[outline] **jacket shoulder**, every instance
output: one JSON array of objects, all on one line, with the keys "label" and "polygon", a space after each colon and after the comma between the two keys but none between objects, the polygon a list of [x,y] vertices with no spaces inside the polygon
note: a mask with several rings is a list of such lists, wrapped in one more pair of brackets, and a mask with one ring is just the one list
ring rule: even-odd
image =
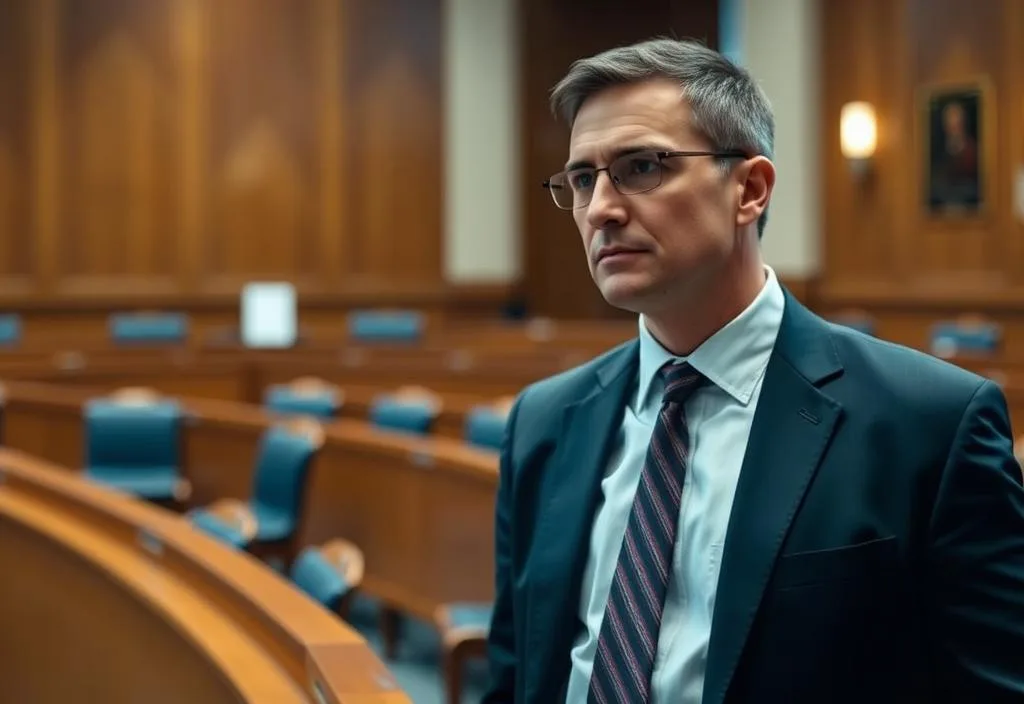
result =
[{"label": "jacket shoulder", "polygon": [[559,408],[590,393],[597,382],[596,377],[606,366],[622,360],[622,357],[636,353],[637,339],[631,339],[587,361],[556,374],[539,380],[528,385],[520,394],[521,402],[535,408],[554,406]]},{"label": "jacket shoulder", "polygon": [[859,383],[870,385],[876,383],[900,397],[934,403],[945,400],[965,405],[981,386],[990,380],[978,374],[922,351],[871,336],[835,323],[829,323],[834,344],[847,373]]}]

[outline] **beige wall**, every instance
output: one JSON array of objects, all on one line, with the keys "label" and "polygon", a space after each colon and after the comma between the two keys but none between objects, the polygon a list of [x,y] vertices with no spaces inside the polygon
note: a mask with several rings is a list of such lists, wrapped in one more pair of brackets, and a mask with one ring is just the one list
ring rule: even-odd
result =
[{"label": "beige wall", "polygon": [[740,43],[743,62],[759,81],[771,100],[776,120],[776,153],[777,181],[763,243],[765,258],[780,274],[793,277],[811,276],[817,272],[819,259],[818,247],[820,214],[818,208],[823,196],[819,171],[818,95],[817,0],[741,0],[741,11],[738,16],[742,39]]},{"label": "beige wall", "polygon": [[445,0],[445,162],[447,171],[445,189],[445,279],[454,283],[494,283],[514,280],[520,273],[518,169],[519,165],[515,0]]}]

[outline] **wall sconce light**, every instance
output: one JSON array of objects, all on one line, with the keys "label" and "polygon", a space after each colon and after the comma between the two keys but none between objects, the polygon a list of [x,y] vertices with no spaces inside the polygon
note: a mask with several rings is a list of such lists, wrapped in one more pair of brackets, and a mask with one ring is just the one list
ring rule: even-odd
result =
[{"label": "wall sconce light", "polygon": [[840,139],[843,156],[847,159],[854,174],[859,177],[863,177],[869,172],[871,163],[877,144],[877,125],[874,107],[869,103],[861,101],[846,103],[842,108],[840,120]]}]

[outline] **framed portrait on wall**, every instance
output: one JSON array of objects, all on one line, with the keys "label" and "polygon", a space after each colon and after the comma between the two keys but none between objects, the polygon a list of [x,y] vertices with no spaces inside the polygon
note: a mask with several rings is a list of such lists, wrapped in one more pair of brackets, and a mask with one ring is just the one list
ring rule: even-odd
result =
[{"label": "framed portrait on wall", "polygon": [[973,83],[950,85],[935,85],[924,87],[922,95],[922,115],[924,138],[923,196],[928,214],[938,216],[978,216],[987,209],[991,145],[994,134],[994,119],[991,92],[986,81],[979,80]]}]

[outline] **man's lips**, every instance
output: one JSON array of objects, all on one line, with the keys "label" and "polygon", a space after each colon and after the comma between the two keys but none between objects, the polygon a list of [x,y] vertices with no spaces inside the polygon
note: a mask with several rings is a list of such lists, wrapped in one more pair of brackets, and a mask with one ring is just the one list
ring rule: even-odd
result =
[{"label": "man's lips", "polygon": [[599,262],[606,258],[618,255],[637,254],[642,253],[644,250],[637,248],[615,247],[602,247],[597,254],[596,261]]}]

